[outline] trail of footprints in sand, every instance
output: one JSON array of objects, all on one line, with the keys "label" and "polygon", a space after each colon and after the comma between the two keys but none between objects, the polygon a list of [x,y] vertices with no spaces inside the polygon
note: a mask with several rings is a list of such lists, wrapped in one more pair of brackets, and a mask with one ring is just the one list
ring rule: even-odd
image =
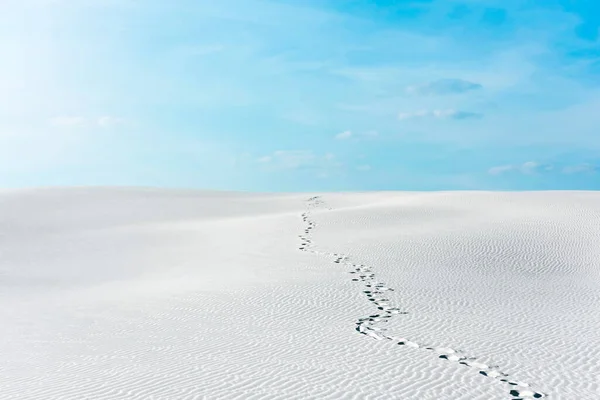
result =
[{"label": "trail of footprints in sand", "polygon": [[365,288],[362,292],[378,311],[368,316],[358,319],[355,323],[357,332],[376,340],[383,341],[392,341],[398,345],[428,351],[437,354],[440,359],[458,363],[476,370],[482,375],[499,381],[509,386],[510,400],[532,400],[547,397],[545,394],[531,389],[529,384],[511,379],[509,375],[500,370],[498,366],[488,365],[484,363],[478,362],[477,358],[469,356],[462,351],[447,347],[437,347],[427,345],[401,337],[387,334],[386,329],[380,326],[398,316],[409,313],[392,305],[386,294],[395,290],[382,282],[378,282],[372,268],[365,265],[352,263],[347,255],[317,251],[311,238],[311,232],[316,228],[316,224],[311,217],[311,210],[325,207],[325,203],[319,195],[308,199],[307,204],[307,211],[302,214],[302,218],[306,225],[304,232],[300,237],[301,241],[300,250],[319,255],[334,257],[334,263],[344,265],[351,268],[350,272],[353,276],[352,281],[361,282]]}]

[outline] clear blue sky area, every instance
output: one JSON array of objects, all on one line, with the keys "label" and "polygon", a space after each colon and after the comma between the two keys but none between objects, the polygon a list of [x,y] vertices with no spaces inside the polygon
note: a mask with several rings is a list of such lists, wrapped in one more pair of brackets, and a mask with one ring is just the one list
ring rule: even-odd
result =
[{"label": "clear blue sky area", "polygon": [[268,191],[403,190],[476,190],[600,189],[600,1],[594,0],[385,0],[85,0],[5,0],[0,3],[0,188],[58,185],[132,185]]}]

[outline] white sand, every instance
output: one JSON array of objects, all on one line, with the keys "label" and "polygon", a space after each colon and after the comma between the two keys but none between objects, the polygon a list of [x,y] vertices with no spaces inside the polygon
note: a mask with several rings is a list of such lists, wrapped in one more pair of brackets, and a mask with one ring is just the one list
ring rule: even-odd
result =
[{"label": "white sand", "polygon": [[138,189],[97,189],[4,190],[0,195],[0,399],[433,399],[531,399],[537,396],[552,399],[600,399],[600,194],[589,192],[488,193],[394,193],[326,194],[307,202],[310,195],[269,195]]}]

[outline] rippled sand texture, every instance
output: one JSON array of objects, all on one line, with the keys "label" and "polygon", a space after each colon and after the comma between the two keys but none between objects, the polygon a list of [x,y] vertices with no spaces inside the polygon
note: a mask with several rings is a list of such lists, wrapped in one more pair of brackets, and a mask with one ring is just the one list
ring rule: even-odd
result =
[{"label": "rippled sand texture", "polygon": [[433,399],[437,400],[600,399],[600,195],[590,192],[486,193],[380,193],[301,195],[270,195],[142,189],[29,189],[0,193],[0,399]]}]

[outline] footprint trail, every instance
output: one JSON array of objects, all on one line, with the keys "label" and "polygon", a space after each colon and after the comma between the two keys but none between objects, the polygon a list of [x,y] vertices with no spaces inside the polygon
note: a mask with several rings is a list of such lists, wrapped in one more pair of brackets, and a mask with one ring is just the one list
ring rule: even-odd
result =
[{"label": "footprint trail", "polygon": [[347,266],[354,282],[360,282],[363,286],[362,292],[376,310],[372,315],[360,318],[355,323],[355,330],[360,334],[379,341],[390,341],[397,345],[431,352],[435,354],[441,359],[460,364],[476,371],[480,374],[507,385],[509,392],[509,400],[531,400],[548,397],[544,393],[531,389],[529,384],[512,379],[496,365],[489,365],[478,361],[476,357],[470,356],[463,351],[449,347],[435,346],[428,345],[399,336],[390,334],[384,326],[393,318],[397,318],[407,314],[408,312],[392,304],[385,294],[395,291],[383,282],[378,281],[372,267],[366,265],[353,263],[348,255],[318,251],[314,245],[311,234],[316,227],[316,223],[312,218],[312,211],[316,209],[331,208],[325,207],[325,203],[319,195],[307,199],[307,209],[301,216],[306,225],[303,234],[299,236],[301,241],[299,249],[303,251],[322,256],[333,257],[334,263]]}]

